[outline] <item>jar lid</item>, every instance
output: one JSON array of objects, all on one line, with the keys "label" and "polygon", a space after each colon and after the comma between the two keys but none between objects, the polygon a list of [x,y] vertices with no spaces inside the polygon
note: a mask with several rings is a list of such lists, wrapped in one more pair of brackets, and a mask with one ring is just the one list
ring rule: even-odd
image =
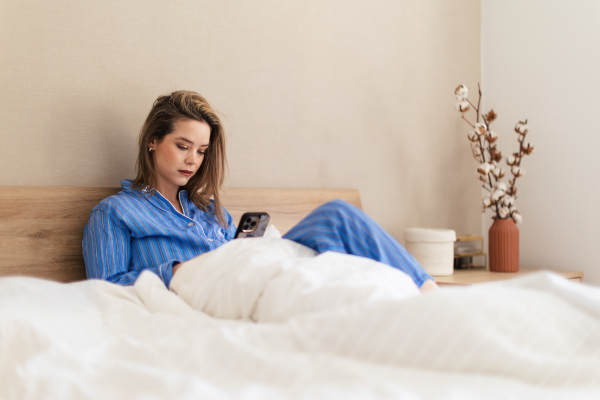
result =
[{"label": "jar lid", "polygon": [[416,242],[456,242],[456,234],[454,230],[446,229],[415,228],[407,228],[404,232],[404,237],[405,241]]}]

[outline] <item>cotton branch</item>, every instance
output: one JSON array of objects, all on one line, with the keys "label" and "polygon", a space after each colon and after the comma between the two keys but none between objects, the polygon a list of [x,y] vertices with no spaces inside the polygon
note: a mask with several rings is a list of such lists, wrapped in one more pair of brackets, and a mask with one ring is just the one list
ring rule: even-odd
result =
[{"label": "cotton branch", "polygon": [[[461,114],[462,119],[475,130],[467,136],[472,143],[471,146],[474,159],[482,165],[477,169],[482,186],[491,195],[483,199],[483,210],[490,208],[495,214],[494,219],[501,219],[512,218],[516,222],[520,222],[521,217],[513,204],[516,197],[517,188],[515,187],[516,179],[526,173],[520,166],[523,156],[531,154],[534,146],[524,141],[528,131],[527,120],[521,121],[516,125],[515,130],[519,135],[519,151],[506,160],[511,169],[513,177],[509,182],[509,187],[500,180],[505,176],[505,171],[497,165],[503,158],[501,153],[493,143],[499,138],[491,129],[491,124],[497,117],[496,111],[490,110],[486,115],[480,112],[482,93],[480,85],[478,83],[478,97],[477,106],[468,99],[468,88],[461,84],[455,90],[455,95],[458,101],[455,107]],[[476,113],[476,124],[471,123],[463,114],[472,108]],[[486,156],[486,151],[489,155],[489,162]],[[480,116],[483,123],[480,123]]]}]

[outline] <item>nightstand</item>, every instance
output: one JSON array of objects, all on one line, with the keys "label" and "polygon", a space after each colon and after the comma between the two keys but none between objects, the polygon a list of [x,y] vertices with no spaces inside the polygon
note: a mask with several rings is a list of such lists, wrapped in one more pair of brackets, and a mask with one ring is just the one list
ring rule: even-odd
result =
[{"label": "nightstand", "polygon": [[[519,277],[534,272],[543,271],[540,269],[529,269],[521,268],[518,272],[512,273],[492,272],[488,270],[454,270],[454,274],[449,276],[445,276],[433,277],[439,286],[456,285],[470,285],[479,283],[503,280]],[[547,270],[556,273],[575,282],[583,282],[583,272],[573,271],[565,271]]]}]

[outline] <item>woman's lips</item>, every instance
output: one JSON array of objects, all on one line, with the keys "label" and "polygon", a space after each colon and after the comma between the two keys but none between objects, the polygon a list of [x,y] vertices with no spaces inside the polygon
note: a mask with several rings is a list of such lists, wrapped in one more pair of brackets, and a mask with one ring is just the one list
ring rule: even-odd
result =
[{"label": "woman's lips", "polygon": [[189,171],[187,171],[179,170],[180,173],[185,176],[188,177],[192,176],[193,172]]}]

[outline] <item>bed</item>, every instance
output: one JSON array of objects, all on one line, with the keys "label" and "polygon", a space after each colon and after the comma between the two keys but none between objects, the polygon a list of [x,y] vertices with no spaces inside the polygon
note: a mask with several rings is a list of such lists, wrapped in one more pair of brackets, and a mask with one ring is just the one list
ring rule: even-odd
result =
[{"label": "bed", "polygon": [[[406,274],[373,261],[335,253],[316,254],[292,242],[272,237],[236,240],[191,261],[178,271],[168,291],[157,276],[145,271],[131,288],[85,278],[81,253],[82,231],[91,210],[101,199],[117,192],[118,188],[59,188],[3,187],[0,198],[0,398],[169,398],[343,399],[392,398],[422,399],[593,398],[600,397],[600,288],[573,283],[547,271],[512,280],[468,287],[452,287],[422,295]],[[236,220],[244,211],[265,210],[271,214],[273,223],[283,233],[317,205],[339,197],[361,207],[357,190],[286,189],[226,189],[223,202]]]}]

